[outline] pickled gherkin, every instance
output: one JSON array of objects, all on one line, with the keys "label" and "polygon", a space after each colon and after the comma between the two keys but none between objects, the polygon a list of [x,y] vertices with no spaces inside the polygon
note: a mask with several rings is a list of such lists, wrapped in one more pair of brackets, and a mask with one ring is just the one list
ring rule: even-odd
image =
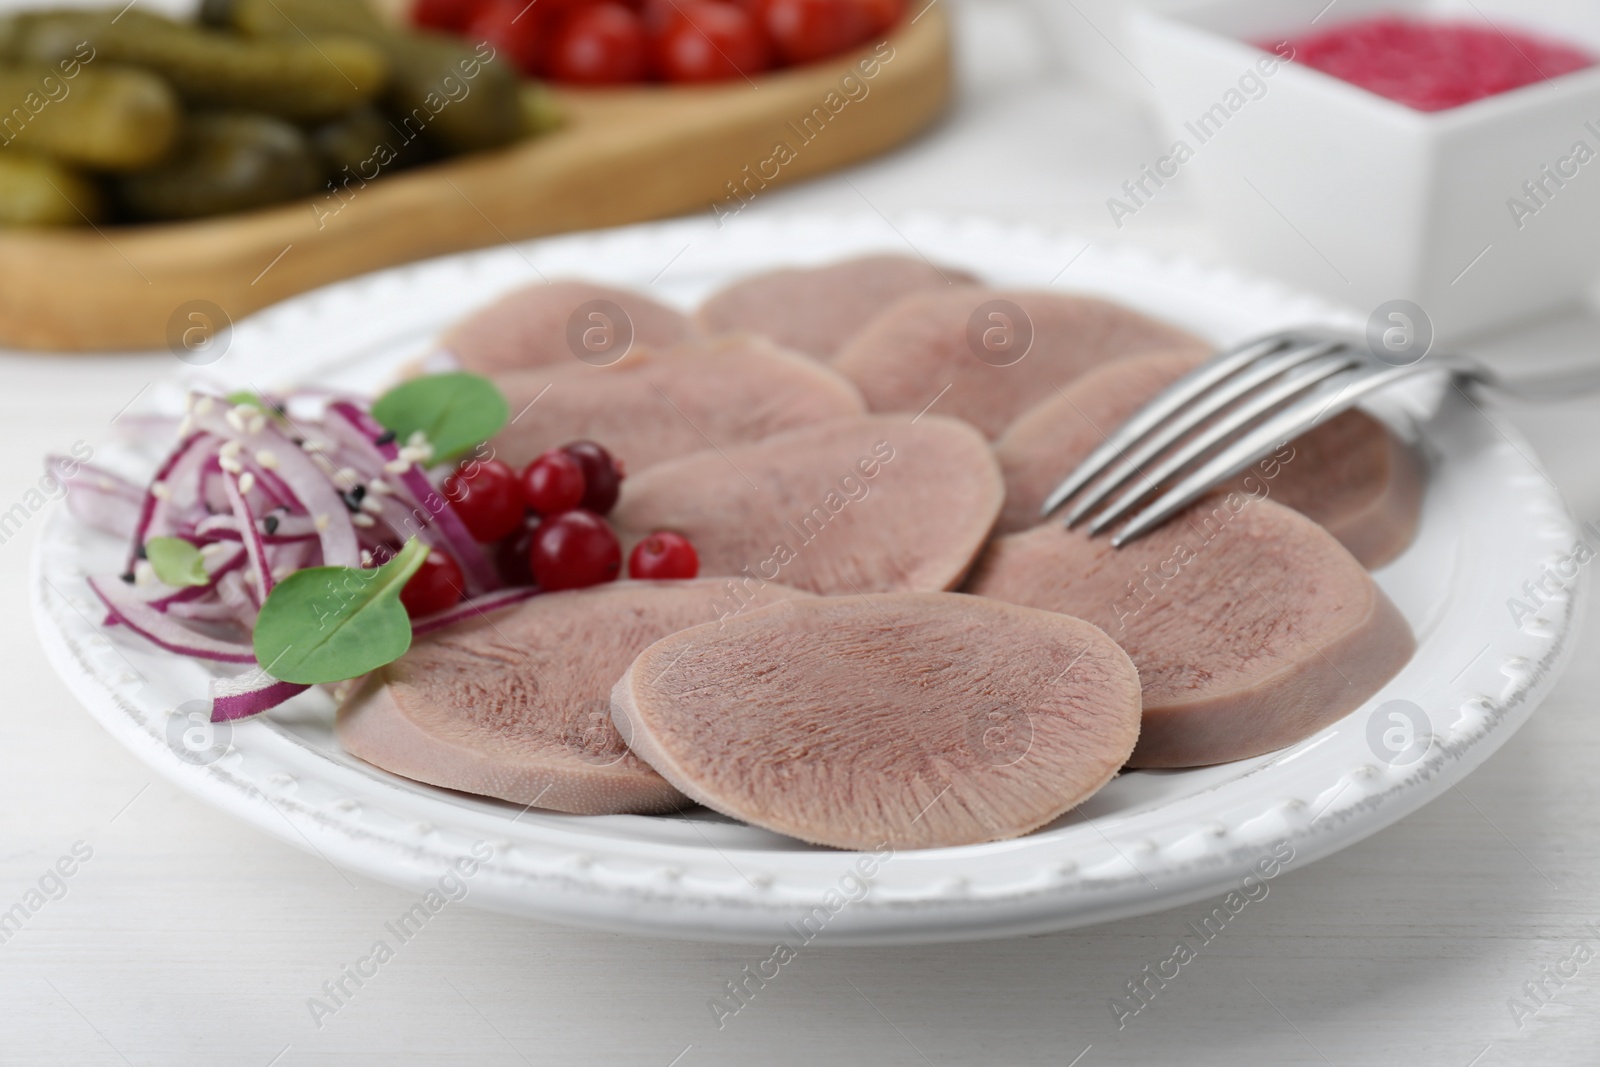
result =
[{"label": "pickled gherkin", "polygon": [[180,119],[179,102],[164,80],[144,70],[107,66],[94,69],[78,69],[70,76],[53,65],[0,66],[0,108],[10,107],[0,113],[0,149],[16,148],[96,169],[129,170],[147,166],[164,157],[173,143]]},{"label": "pickled gherkin", "polygon": [[77,54],[86,43],[93,61],[141,66],[164,77],[185,99],[200,106],[250,108],[293,120],[316,120],[336,116],[376,97],[388,82],[388,64],[380,50],[362,39],[335,34],[255,39],[181,23],[144,12],[126,10],[118,16],[98,11],[36,11],[0,18],[0,60],[49,63]]},{"label": "pickled gherkin", "polygon": [[217,18],[224,9],[236,30],[263,39],[284,39],[302,32],[356,35],[383,51],[390,68],[390,83],[382,102],[409,141],[420,137],[452,153],[503,146],[523,132],[523,116],[519,93],[519,78],[512,64],[486,43],[475,46],[454,37],[420,30],[400,31],[387,26],[360,0],[229,0],[217,5]]},{"label": "pickled gherkin", "polygon": [[130,218],[149,220],[196,218],[259,207],[310,194],[322,186],[323,169],[305,135],[297,127],[271,116],[241,112],[215,112],[196,114],[186,121],[171,159],[151,169],[120,176],[112,186],[119,205]]},{"label": "pickled gherkin", "polygon": [[20,151],[0,152],[0,226],[50,226],[77,225],[97,219],[101,213],[101,197],[96,187],[82,176],[54,160]]}]

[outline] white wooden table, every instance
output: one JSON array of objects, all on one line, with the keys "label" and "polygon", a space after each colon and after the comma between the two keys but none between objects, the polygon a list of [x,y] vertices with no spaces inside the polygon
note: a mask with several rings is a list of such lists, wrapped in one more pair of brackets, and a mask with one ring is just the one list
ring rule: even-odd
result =
[{"label": "white wooden table", "polygon": [[[1314,866],[1290,872],[1120,1030],[1109,1003],[1149,964],[1165,958],[1206,903],[1078,932],[983,944],[806,952],[720,1031],[706,1005],[761,950],[631,939],[507,919],[467,907],[447,909],[319,1028],[307,1000],[370,947],[411,898],[266,837],[168,786],[103,734],[45,665],[25,607],[28,560],[42,523],[35,517],[0,549],[0,828],[0,912],[41,884],[56,895],[0,947],[0,1063],[99,1064],[683,1064],[1228,1064],[1600,1064],[1600,946],[1600,715],[1600,627],[1587,626],[1574,667],[1529,724],[1465,784],[1395,827]],[[951,123],[919,144],[850,175],[763,197],[750,212],[808,209],[971,212],[1074,229],[1110,241],[1105,199],[1160,142],[1143,111],[1070,83],[1025,0],[991,0],[959,7],[966,89]],[[169,354],[70,359],[0,355],[0,512],[21,499],[38,478],[41,454],[104,439],[117,412],[174,365]],[[1552,410],[1498,414],[1527,433],[1581,520],[1600,519],[1600,404],[1590,401]],[[1226,258],[1183,185],[1174,185],[1116,237],[1204,258]],[[1505,361],[1577,359],[1600,344],[1600,317],[1574,312],[1477,346]],[[70,878],[44,878],[65,856]]]}]

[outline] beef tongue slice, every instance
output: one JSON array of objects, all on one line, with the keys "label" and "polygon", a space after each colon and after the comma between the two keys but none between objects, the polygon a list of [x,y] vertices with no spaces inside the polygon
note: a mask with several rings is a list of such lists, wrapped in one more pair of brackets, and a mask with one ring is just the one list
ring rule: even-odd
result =
[{"label": "beef tongue slice", "polygon": [[1043,825],[1089,796],[1115,774],[1133,748],[1139,729],[1139,678],[1125,653],[1096,628],[1078,619],[959,594],[923,593],[798,600],[754,611],[728,623],[704,625],[666,637],[641,653],[612,692],[613,717],[636,751],[689,797],[733,817],[810,842],[847,849],[930,848],[1012,838]]},{"label": "beef tongue slice", "polygon": [[913,292],[977,282],[972,275],[952,267],[937,266],[919,258],[895,255],[870,255],[812,268],[787,268],[746,277],[712,294],[699,308],[694,317],[701,331],[710,334],[740,331],[759,333],[782,345],[818,359],[830,359],[844,343],[891,303]]},{"label": "beef tongue slice", "polygon": [[1218,763],[1266,753],[1297,742],[1363,704],[1409,660],[1415,644],[1407,622],[1357,561],[1327,531],[1288,507],[1234,493],[1210,495],[1162,527],[1118,550],[1109,540],[1051,523],[995,540],[965,587],[974,594],[1078,616],[1099,626],[1131,655],[1143,683],[1144,726],[1130,765],[1142,767],[1184,767]]},{"label": "beef tongue slice", "polygon": [[862,413],[865,404],[852,384],[819,363],[780,349],[764,339],[746,335],[694,341],[666,350],[641,350],[605,368],[572,363],[499,374],[495,378],[516,418],[491,442],[499,458],[520,467],[547,449],[581,439],[598,440],[632,472],[711,446],[733,446],[812,423]]},{"label": "beef tongue slice", "polygon": [[563,365],[580,361],[580,350],[594,360],[597,352],[630,346],[667,347],[688,339],[694,331],[689,319],[682,313],[635,292],[578,280],[562,280],[523,287],[502,297],[460,322],[441,338],[440,347],[452,354],[461,369],[486,374],[536,366]]},{"label": "beef tongue slice", "polygon": [[1056,391],[1083,374],[1112,360],[1159,352],[1203,356],[1211,347],[1196,336],[1101,299],[1046,291],[998,290],[960,285],[916,293],[899,300],[851,338],[833,361],[836,368],[860,387],[870,410],[918,412],[932,404],[933,410],[970,421],[993,440],[1028,409],[1058,396]]},{"label": "beef tongue slice", "polygon": [[[1361,411],[1352,410],[1337,415],[1282,447],[1232,480],[1226,488],[1271,498],[1303,513],[1329,530],[1363,565],[1374,569],[1396,558],[1413,539],[1420,515],[1424,483],[1420,462],[1411,449],[1379,421]],[[1199,362],[1197,355],[1168,355],[1143,356],[1113,363],[1086,374],[1012,424],[994,445],[1006,482],[1006,503],[997,530],[1008,534],[1040,523],[1039,509],[1053,488],[1118,426],[1146,402]]]},{"label": "beef tongue slice", "polygon": [[1001,506],[1003,490],[998,467],[983,437],[962,421],[930,415],[919,418],[877,415],[823,422],[740,446],[711,448],[655,467],[626,481],[611,519],[626,545],[662,528],[688,536],[699,554],[702,575],[735,575],[744,586],[776,581],[823,595],[948,589],[959,583],[986,540]]},{"label": "beef tongue slice", "polygon": [[[419,639],[401,659],[374,673],[338,712],[337,733],[347,750],[367,762],[417,781],[553,810],[582,814],[656,813],[684,806],[685,797],[627,749],[609,714],[610,689],[641,650],[673,631],[718,618],[722,591],[714,581],[676,582],[623,582],[577,591],[541,595],[517,607]],[[761,605],[802,594],[771,582],[750,594]]]}]

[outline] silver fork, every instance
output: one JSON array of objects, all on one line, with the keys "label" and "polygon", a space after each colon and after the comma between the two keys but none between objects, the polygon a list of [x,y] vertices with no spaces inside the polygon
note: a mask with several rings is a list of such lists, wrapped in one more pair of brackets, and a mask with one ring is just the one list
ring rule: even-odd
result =
[{"label": "silver fork", "polygon": [[[1117,548],[1143,535],[1181,509],[1294,438],[1355,405],[1367,395],[1417,376],[1448,374],[1464,385],[1485,387],[1526,401],[1553,401],[1600,390],[1600,366],[1507,382],[1476,361],[1457,355],[1437,354],[1399,366],[1374,355],[1362,337],[1318,328],[1303,328],[1272,333],[1223,351],[1164,390],[1107,437],[1046,499],[1040,516],[1046,518],[1077,496],[1064,521],[1069,528],[1092,516],[1088,530],[1096,534],[1126,516],[1176,474],[1183,477],[1137,513],[1111,538]],[[1097,512],[1121,488],[1121,495]]]}]

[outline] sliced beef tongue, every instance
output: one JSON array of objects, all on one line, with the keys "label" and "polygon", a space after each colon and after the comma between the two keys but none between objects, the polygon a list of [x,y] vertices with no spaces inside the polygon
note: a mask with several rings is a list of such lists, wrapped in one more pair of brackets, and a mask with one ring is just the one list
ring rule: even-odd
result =
[{"label": "sliced beef tongue", "polygon": [[451,354],[460,368],[486,375],[520,368],[602,361],[631,347],[668,347],[687,339],[695,332],[687,316],[638,293],[578,280],[534,284],[511,292],[460,322],[441,338],[440,347]]},{"label": "sliced beef tongue", "polygon": [[1121,549],[1053,523],[998,539],[980,561],[965,589],[978,595],[1078,616],[1096,624],[1127,650],[1140,672],[1144,696],[1143,731],[1130,765],[1141,767],[1184,767],[1218,763],[1270,752],[1301,740],[1359,706],[1408,662],[1415,644],[1407,622],[1355,559],[1326,531],[1297,512],[1266,499],[1253,501],[1236,492],[1209,496],[1173,521]]},{"label": "sliced beef tongue", "polygon": [[1096,791],[1120,769],[1139,735],[1139,678],[1127,656],[1098,629],[1078,619],[957,594],[931,593],[798,600],[673,634],[643,651],[612,692],[613,717],[635,751],[687,796],[735,818],[814,843],[850,849],[946,847],[1016,837],[1049,822]]},{"label": "sliced beef tongue", "polygon": [[[1420,517],[1423,483],[1419,462],[1411,450],[1378,420],[1353,409],[1336,416],[1293,441],[1231,481],[1226,488],[1270,498],[1303,513],[1329,530],[1363,565],[1374,569],[1396,558],[1411,541]],[[1006,503],[997,529],[1005,534],[1039,524],[1039,509],[1053,488],[1118,425],[1199,361],[1196,356],[1154,355],[1112,363],[1083,376],[1012,424],[994,446],[1006,480]]]},{"label": "sliced beef tongue", "polygon": [[982,436],[964,422],[932,415],[919,418],[878,415],[835,420],[781,433],[751,444],[715,447],[663,464],[627,480],[611,519],[626,546],[659,528],[680,532],[696,546],[703,575],[735,575],[741,588],[776,581],[821,594],[846,595],[892,591],[937,591],[957,586],[987,539],[1002,502],[1003,488],[997,463]]},{"label": "sliced beef tongue", "polygon": [[1159,354],[1124,359],[1088,372],[1011,424],[994,446],[1006,483],[1006,502],[996,531],[1003,534],[1031,528],[1041,522],[1040,509],[1050,492],[1115,429],[1156,394],[1203,361],[1203,356],[1197,354]]},{"label": "sliced beef tongue", "polygon": [[819,359],[831,359],[840,346],[888,306],[909,293],[977,282],[972,275],[956,268],[936,265],[918,258],[894,255],[871,255],[813,268],[787,268],[746,277],[712,294],[695,313],[695,322],[707,334],[741,331],[759,333],[788,348]]},{"label": "sliced beef tongue", "polygon": [[1001,290],[961,285],[915,293],[894,304],[852,337],[835,358],[834,367],[860,387],[871,411],[918,412],[932,404],[935,412],[966,419],[993,439],[1028,409],[1057,396],[1056,391],[1086,372],[1112,360],[1159,352],[1206,355],[1211,347],[1197,337],[1105,300],[1045,291]]},{"label": "sliced beef tongue", "polygon": [[[337,735],[350,753],[386,770],[425,783],[576,814],[655,813],[684,806],[685,797],[630,752],[611,722],[609,691],[639,652],[668,633],[720,617],[721,583],[700,580],[677,582],[622,582],[579,591],[544,594],[511,609],[422,638],[399,660],[375,673],[338,712]],[[773,582],[749,594],[756,605],[804,595]]]},{"label": "sliced beef tongue", "polygon": [[517,466],[528,462],[547,449],[583,438],[598,441],[623,460],[629,473],[709,447],[710,441],[725,448],[812,423],[862,413],[865,405],[854,385],[824,366],[749,335],[692,341],[665,351],[637,350],[614,365],[598,368],[570,363],[495,375],[513,413],[521,413],[492,443],[498,457]]}]

